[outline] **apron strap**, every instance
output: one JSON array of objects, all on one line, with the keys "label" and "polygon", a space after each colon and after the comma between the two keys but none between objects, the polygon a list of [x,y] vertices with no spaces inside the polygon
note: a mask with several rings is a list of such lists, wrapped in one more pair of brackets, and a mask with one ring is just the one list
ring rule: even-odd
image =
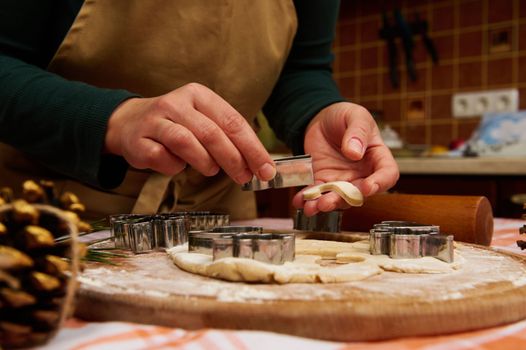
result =
[{"label": "apron strap", "polygon": [[165,197],[170,183],[173,177],[157,173],[153,173],[148,178],[144,184],[139,194],[136,202],[132,210],[132,213],[145,214],[153,214],[157,213]]}]

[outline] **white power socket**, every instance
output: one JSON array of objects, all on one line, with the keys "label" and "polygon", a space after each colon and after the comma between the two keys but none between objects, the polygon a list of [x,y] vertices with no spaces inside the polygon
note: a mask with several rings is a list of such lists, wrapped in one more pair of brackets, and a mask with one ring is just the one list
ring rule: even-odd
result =
[{"label": "white power socket", "polygon": [[514,112],[518,111],[519,103],[519,94],[517,89],[502,89],[500,90],[482,91],[478,92],[458,93],[453,95],[452,102],[452,112],[453,116],[458,118],[480,116],[486,113],[507,112]]}]

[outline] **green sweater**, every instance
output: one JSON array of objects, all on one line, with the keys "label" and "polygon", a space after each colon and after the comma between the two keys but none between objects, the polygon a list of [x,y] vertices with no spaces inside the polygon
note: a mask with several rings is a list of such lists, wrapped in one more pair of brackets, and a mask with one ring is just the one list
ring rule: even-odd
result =
[{"label": "green sweater", "polygon": [[[100,188],[114,188],[123,181],[128,166],[124,159],[120,157],[102,154],[107,121],[113,110],[124,100],[137,94],[128,91],[98,88],[76,81],[67,80],[45,70],[73,22],[84,0],[0,0],[0,141],[11,145],[54,170],[65,175]],[[278,82],[263,109],[273,130],[296,153],[302,153],[304,130],[310,119],[325,106],[343,100],[332,78],[331,64],[333,59],[331,48],[339,4],[339,0],[295,0],[295,4],[298,20],[298,30],[289,56]]]}]

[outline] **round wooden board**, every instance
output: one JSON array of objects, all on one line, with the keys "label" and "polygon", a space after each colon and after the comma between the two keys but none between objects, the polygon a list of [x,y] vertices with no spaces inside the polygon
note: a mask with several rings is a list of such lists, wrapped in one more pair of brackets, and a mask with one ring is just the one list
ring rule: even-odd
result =
[{"label": "round wooden board", "polygon": [[526,266],[524,258],[478,246],[460,245],[456,249],[466,259],[462,269],[446,274],[406,274],[387,272],[361,281],[330,284],[298,284],[276,285],[233,283],[190,274],[177,268],[165,253],[154,253],[134,256],[120,260],[118,266],[96,264],[87,267],[80,278],[82,284],[78,296],[76,315],[87,320],[119,320],[179,327],[187,329],[210,328],[263,330],[321,339],[340,341],[378,340],[404,336],[435,335],[479,329],[509,323],[526,318]]}]

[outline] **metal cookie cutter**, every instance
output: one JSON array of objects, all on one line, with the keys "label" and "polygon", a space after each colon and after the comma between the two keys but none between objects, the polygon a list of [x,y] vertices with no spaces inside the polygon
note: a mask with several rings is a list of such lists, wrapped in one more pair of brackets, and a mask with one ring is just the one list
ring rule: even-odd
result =
[{"label": "metal cookie cutter", "polygon": [[130,250],[134,253],[144,253],[173,247],[187,242],[188,238],[188,231],[193,228],[211,229],[212,227],[229,223],[229,215],[207,212],[176,212],[151,215],[125,214],[112,215],[109,219],[111,231],[115,244],[115,248]]},{"label": "metal cookie cutter", "polygon": [[152,218],[152,222],[154,233],[154,238],[155,248],[170,248],[187,242],[187,234],[190,227],[190,217],[187,213],[181,212],[175,213],[166,213],[154,215]]},{"label": "metal cookie cutter", "polygon": [[293,228],[298,230],[320,232],[341,232],[342,212],[338,210],[329,212],[321,212],[315,215],[308,217],[304,214],[303,209],[297,209],[296,214],[294,218],[294,224]]},{"label": "metal cookie cutter", "polygon": [[235,257],[252,259],[271,264],[282,264],[287,261],[293,261],[295,252],[295,238],[293,233],[264,233],[262,227],[242,226],[227,226],[225,227],[218,227],[213,230],[214,232],[193,231],[189,233],[189,251],[212,255],[214,260],[227,257]]},{"label": "metal cookie cutter", "polygon": [[132,228],[135,224],[139,224],[145,222],[150,222],[150,215],[128,214],[116,214],[109,217],[111,237],[112,235],[116,249],[131,249]]},{"label": "metal cookie cutter", "polygon": [[276,167],[276,176],[271,181],[260,181],[255,175],[251,181],[246,183],[242,186],[242,190],[247,191],[252,191],[263,190],[271,188],[281,188],[310,185],[314,183],[314,179],[312,167],[312,160],[310,155],[301,155],[297,156],[275,159],[274,160]]},{"label": "metal cookie cutter", "polygon": [[188,243],[189,251],[192,252],[210,255],[213,255],[213,240],[216,238],[220,238],[224,235],[231,234],[258,234],[262,232],[264,228],[257,226],[221,226],[223,227],[218,227],[207,230],[190,231],[188,234]]},{"label": "metal cookie cutter", "polygon": [[405,221],[383,221],[382,223],[374,225],[370,232],[370,252],[374,255],[386,254],[393,258],[417,258],[425,256],[433,257],[446,262],[453,262],[454,257],[453,236],[451,235],[440,234],[439,227],[434,225],[426,225]]},{"label": "metal cookie cutter", "polygon": [[130,250],[134,253],[145,253],[175,246],[186,242],[188,229],[188,216],[181,213],[175,213],[171,214],[144,215],[128,214],[121,214],[109,216],[111,233],[114,239],[115,248]]},{"label": "metal cookie cutter", "polygon": [[184,212],[189,215],[190,221],[190,226],[189,230],[206,230],[221,226],[230,225],[230,219],[228,214],[218,213],[207,211],[191,211],[189,212]]}]

